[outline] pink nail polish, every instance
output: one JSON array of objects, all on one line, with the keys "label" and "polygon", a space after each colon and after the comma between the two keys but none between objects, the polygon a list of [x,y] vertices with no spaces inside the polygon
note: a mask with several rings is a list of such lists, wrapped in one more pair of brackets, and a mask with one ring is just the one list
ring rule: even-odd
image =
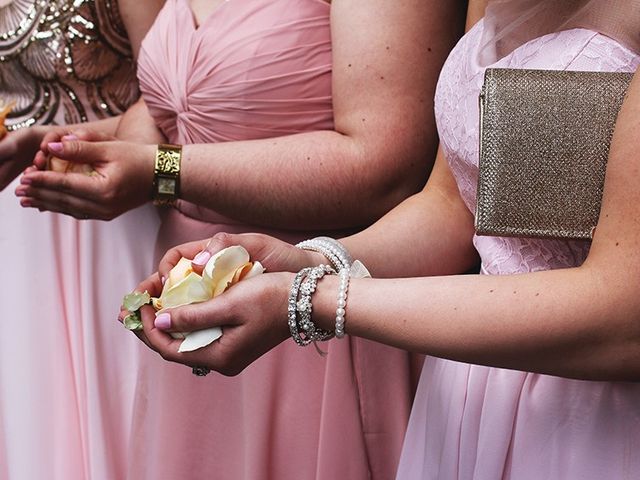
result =
[{"label": "pink nail polish", "polygon": [[26,191],[22,190],[16,190],[15,195],[18,197],[25,197],[26,195]]},{"label": "pink nail polish", "polygon": [[167,330],[171,328],[171,319],[170,314],[166,313],[162,313],[158,315],[157,315],[154,322],[155,327],[162,330]]},{"label": "pink nail polish", "polygon": [[23,177],[20,179],[20,183],[26,185],[31,185],[32,183],[32,179],[30,178]]},{"label": "pink nail polish", "polygon": [[63,144],[60,142],[50,142],[52,143],[48,143],[48,149],[53,152],[58,154],[62,153],[63,149]]},{"label": "pink nail polish", "polygon": [[202,251],[196,255],[192,261],[193,264],[201,266],[207,265],[206,264],[211,257],[211,254],[207,251]]}]

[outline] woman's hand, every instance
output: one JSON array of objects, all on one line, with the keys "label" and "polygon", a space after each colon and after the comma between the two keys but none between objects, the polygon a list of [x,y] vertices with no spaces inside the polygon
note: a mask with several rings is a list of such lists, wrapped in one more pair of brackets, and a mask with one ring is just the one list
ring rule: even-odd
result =
[{"label": "woman's hand", "polygon": [[84,127],[76,128],[75,126],[69,127],[62,126],[54,130],[48,131],[42,138],[40,142],[40,149],[35,155],[33,159],[33,163],[36,168],[44,171],[47,167],[47,162],[49,155],[54,155],[54,153],[49,151],[48,145],[52,143],[56,144],[65,141],[76,141],[78,140],[92,142],[97,142],[115,140],[114,136],[89,128]]},{"label": "woman's hand", "polygon": [[127,211],[143,204],[151,199],[155,152],[156,146],[117,141],[90,142],[71,140],[46,144],[48,152],[63,160],[78,163],[90,164],[95,171],[90,175],[72,172],[66,173],[29,169],[22,177],[21,184],[16,190],[16,195],[21,197],[21,206],[62,213],[78,218],[92,218],[104,220],[110,220]]},{"label": "woman's hand", "polygon": [[166,253],[159,264],[159,274],[161,278],[168,278],[169,271],[176,265],[181,258],[193,259],[193,267],[199,274],[213,254],[227,247],[241,245],[247,250],[251,259],[259,261],[268,272],[284,271],[289,272],[296,272],[305,267],[328,263],[327,259],[319,253],[303,250],[283,241],[267,235],[251,233],[247,234],[235,234],[219,233],[209,239],[186,243],[173,248]]},{"label": "woman's hand", "polygon": [[39,127],[24,128],[7,134],[0,142],[0,191],[4,190],[17,176],[29,166],[38,150],[39,142],[47,132],[47,127]]},{"label": "woman's hand", "polygon": [[[287,306],[290,287],[295,274],[291,273],[272,273],[262,275],[240,282],[218,297],[206,302],[175,308],[157,317],[152,307],[148,306],[141,308],[143,333],[138,335],[147,345],[168,361],[180,363],[193,367],[206,367],[229,376],[236,375],[255,360],[286,339],[289,334],[287,319]],[[168,332],[188,332],[211,327],[222,327],[224,335],[208,346],[193,352],[179,353],[178,349],[182,339],[174,339]],[[157,291],[159,283],[158,276],[149,279],[139,286],[137,290]]]}]

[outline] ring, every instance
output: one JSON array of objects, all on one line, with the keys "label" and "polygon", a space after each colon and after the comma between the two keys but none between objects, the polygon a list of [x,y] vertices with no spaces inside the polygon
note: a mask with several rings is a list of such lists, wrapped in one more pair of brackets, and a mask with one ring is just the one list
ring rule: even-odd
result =
[{"label": "ring", "polygon": [[206,367],[193,367],[192,369],[192,373],[197,376],[205,376],[211,372],[211,369],[210,369]]}]

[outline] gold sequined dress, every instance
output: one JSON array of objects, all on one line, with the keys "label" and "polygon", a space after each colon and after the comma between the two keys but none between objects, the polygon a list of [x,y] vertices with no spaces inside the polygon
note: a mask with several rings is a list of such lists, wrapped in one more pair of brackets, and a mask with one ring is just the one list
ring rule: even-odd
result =
[{"label": "gold sequined dress", "polygon": [[[125,477],[139,345],[115,320],[122,295],[152,271],[153,248],[158,226],[157,214],[151,205],[139,208],[110,222],[78,221],[66,216],[21,208],[13,193],[15,182],[0,193],[0,322],[0,480],[116,480]],[[10,129],[37,124],[80,122],[119,114],[138,97],[134,63],[115,0],[76,1],[0,0],[0,96],[16,100],[16,109],[7,123]]]},{"label": "gold sequined dress", "polygon": [[0,0],[0,93],[16,101],[16,107],[9,123],[13,128],[35,124],[74,123],[115,115],[124,111],[138,96],[135,80],[135,68],[128,39],[120,18],[115,0],[42,1],[38,0]]}]

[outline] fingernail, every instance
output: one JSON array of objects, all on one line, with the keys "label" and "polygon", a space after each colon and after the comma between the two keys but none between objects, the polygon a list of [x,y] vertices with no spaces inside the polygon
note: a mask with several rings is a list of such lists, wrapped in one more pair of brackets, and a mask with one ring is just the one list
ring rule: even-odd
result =
[{"label": "fingernail", "polygon": [[154,322],[155,327],[162,330],[166,330],[170,329],[171,325],[171,319],[170,314],[166,313],[162,313],[158,315],[157,315]]},{"label": "fingernail", "polygon": [[206,264],[211,257],[211,254],[207,251],[202,251],[196,255],[192,261],[193,264],[201,266],[207,265]]},{"label": "fingernail", "polygon": [[117,317],[117,321],[121,323],[123,323],[124,319],[123,320],[122,314],[119,314]]},{"label": "fingernail", "polygon": [[166,279],[163,275],[161,278],[161,282],[163,286],[164,285],[166,281]]},{"label": "fingernail", "polygon": [[26,185],[30,185],[32,184],[32,180],[33,179],[22,176],[20,180],[20,183]]},{"label": "fingernail", "polygon": [[20,199],[20,205],[23,207],[32,207],[33,205],[31,200],[26,199],[22,199],[21,201]]},{"label": "fingernail", "polygon": [[24,190],[16,190],[15,193],[16,196],[19,197],[25,197],[26,195],[26,191]]},{"label": "fingernail", "polygon": [[69,134],[62,137],[62,140],[74,141],[79,139],[78,138],[77,136],[73,134]]},{"label": "fingernail", "polygon": [[50,142],[52,143],[48,143],[48,149],[53,152],[58,154],[62,153],[63,149],[63,144],[60,142]]}]

